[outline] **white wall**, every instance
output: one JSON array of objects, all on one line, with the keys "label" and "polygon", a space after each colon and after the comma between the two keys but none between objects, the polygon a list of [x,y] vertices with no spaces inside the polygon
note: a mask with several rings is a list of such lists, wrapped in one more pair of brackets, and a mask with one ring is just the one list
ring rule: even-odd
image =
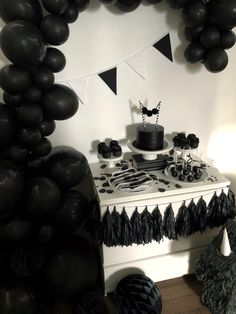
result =
[{"label": "white wall", "polygon": [[[145,50],[144,57],[147,75],[147,79],[143,80],[123,62],[118,67],[118,96],[114,95],[96,75],[90,75],[87,89],[88,101],[87,105],[81,105],[77,114],[69,120],[57,123],[57,130],[51,138],[54,145],[64,144],[73,146],[85,154],[91,163],[96,161],[95,145],[97,140],[102,141],[106,138],[123,139],[127,138],[127,126],[142,121],[136,110],[138,100],[145,102],[151,107],[161,100],[162,104],[160,122],[164,126],[167,133],[178,131],[194,132],[200,137],[202,153],[215,161],[217,167],[226,174],[232,181],[236,191],[236,164],[235,160],[236,150],[236,91],[235,86],[236,48],[229,50],[229,65],[224,72],[217,74],[212,74],[206,71],[202,65],[187,65],[182,54],[186,43],[183,37],[183,27],[179,12],[169,8],[164,1],[154,6],[144,3],[136,11],[126,14],[122,14],[112,8],[103,6],[96,0],[92,0],[89,9],[81,14],[77,22],[70,27],[71,33],[69,40],[62,48],[67,57],[67,67],[63,72],[57,75],[57,81],[63,81],[92,74],[112,66],[133,55],[170,31],[173,48],[174,62],[172,63],[151,47]],[[2,64],[6,61],[0,56]]]}]

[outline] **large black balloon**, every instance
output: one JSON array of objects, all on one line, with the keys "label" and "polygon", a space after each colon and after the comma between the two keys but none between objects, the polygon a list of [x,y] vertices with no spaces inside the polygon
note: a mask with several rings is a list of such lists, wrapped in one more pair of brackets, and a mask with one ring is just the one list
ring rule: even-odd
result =
[{"label": "large black balloon", "polygon": [[207,19],[208,11],[207,6],[200,0],[189,0],[185,5],[183,11],[183,17],[184,21],[187,26],[192,27],[204,24]]},{"label": "large black balloon", "polygon": [[24,179],[22,175],[17,166],[10,162],[5,160],[0,160],[0,219],[5,217],[12,213],[13,211],[17,209],[19,205],[18,203],[20,198],[21,198],[24,185]]},{"label": "large black balloon", "polygon": [[186,4],[188,0],[167,0],[167,2],[170,6],[171,7],[174,9],[181,9]]},{"label": "large black balloon", "polygon": [[223,31],[220,36],[220,47],[224,49],[229,49],[234,46],[234,45],[236,41],[236,37],[235,33],[231,30],[225,30],[227,31]]},{"label": "large black balloon", "polygon": [[88,244],[89,243],[83,241],[79,242],[77,241],[74,247],[69,247],[64,249],[60,249],[54,253],[50,260],[48,268],[46,272],[46,278],[45,283],[47,283],[47,289],[52,293],[59,296],[64,296],[68,297],[73,296],[77,293],[86,288],[93,287],[96,281],[98,273],[98,267],[97,258],[95,253]]},{"label": "large black balloon", "polygon": [[6,105],[0,104],[0,148],[2,148],[6,146],[7,145],[11,144],[15,138],[17,130],[17,120],[16,116],[15,111],[14,109]]},{"label": "large black balloon", "polygon": [[42,2],[47,11],[54,14],[62,14],[65,10],[68,4],[68,0],[42,0]]},{"label": "large black balloon", "polygon": [[51,151],[52,149],[52,145],[50,141],[46,138],[42,138],[42,139],[39,144],[38,144],[32,148],[32,152],[34,156],[41,157],[47,156]]},{"label": "large black balloon", "polygon": [[32,67],[40,64],[44,56],[46,51],[46,47],[43,40],[42,36],[38,28],[32,24],[26,21],[13,21],[4,26],[1,32],[0,37],[0,42],[1,48],[6,57],[13,63],[20,66],[25,67]]},{"label": "large black balloon", "polygon": [[65,188],[69,188],[74,186],[80,183],[85,177],[88,173],[89,169],[87,160],[85,156],[81,153],[75,150],[67,148],[65,148],[53,153],[49,158],[46,164],[47,171],[48,175],[54,179],[60,187]]},{"label": "large black balloon", "polygon": [[20,94],[11,94],[4,92],[3,95],[3,99],[6,104],[11,106],[14,107],[18,107],[21,103],[23,99],[22,95]]},{"label": "large black balloon", "polygon": [[216,28],[212,26],[209,26],[202,30],[200,37],[200,41],[202,45],[206,48],[214,48],[219,46],[220,38],[220,33],[217,28]]},{"label": "large black balloon", "polygon": [[79,104],[78,102],[78,98],[74,91],[68,87],[63,85],[56,84],[44,92],[44,95],[42,99],[42,104],[47,117],[57,120],[62,120],[67,119],[71,117],[77,112]]},{"label": "large black balloon", "polygon": [[79,10],[79,12],[85,11],[88,6],[90,1],[88,0],[76,0],[77,5]]},{"label": "large black balloon", "polygon": [[55,48],[50,48],[52,47],[48,48],[44,59],[43,62],[51,71],[56,73],[62,71],[65,67],[66,63],[66,59],[63,53],[59,50]]},{"label": "large black balloon", "polygon": [[55,80],[53,72],[47,67],[45,66],[41,66],[37,68],[33,74],[32,77],[33,82],[38,88],[43,90],[53,86]]},{"label": "large black balloon", "polygon": [[130,12],[134,10],[140,5],[141,1],[142,0],[118,0],[116,3],[116,5],[121,11],[126,12]]},{"label": "large black balloon", "polygon": [[40,24],[40,29],[43,35],[45,40],[50,44],[56,46],[65,43],[69,36],[69,28],[67,23],[64,18],[58,15],[46,15],[42,20]]},{"label": "large black balloon", "polygon": [[48,136],[52,134],[55,130],[56,126],[54,120],[49,120],[45,119],[40,123],[39,128],[40,131],[42,136]]},{"label": "large black balloon", "polygon": [[210,22],[214,25],[218,27],[223,30],[234,28],[236,25],[236,0],[213,0],[215,1],[210,1],[209,6],[209,14]]},{"label": "large black balloon", "polygon": [[21,93],[30,87],[31,83],[30,75],[29,72],[17,66],[13,65],[8,65],[1,68],[0,73],[0,87],[5,91],[8,93],[13,94],[17,94]]},{"label": "large black balloon", "polygon": [[24,95],[25,97],[28,101],[36,103],[40,101],[42,97],[42,91],[38,88],[34,86],[31,86],[25,93]]},{"label": "large black balloon", "polygon": [[73,23],[77,20],[79,12],[78,6],[76,2],[76,0],[70,0],[67,7],[62,16],[63,16],[67,23]]},{"label": "large black balloon", "polygon": [[25,20],[30,22],[34,24],[38,24],[42,18],[42,10],[38,0],[1,0],[0,3],[0,17],[6,22],[8,22],[16,20]]},{"label": "large black balloon", "polygon": [[204,58],[206,50],[205,49],[201,44],[197,43],[191,43],[187,48],[185,51],[185,57],[188,62],[192,63],[196,63],[200,61]]},{"label": "large black balloon", "polygon": [[192,42],[193,41],[197,41],[201,38],[200,37],[202,30],[206,27],[203,25],[198,25],[200,26],[192,27],[186,27],[185,30],[185,34],[187,39]]},{"label": "large black balloon", "polygon": [[12,313],[21,314],[35,314],[37,306],[35,298],[31,293],[26,290],[22,289],[12,288],[1,288],[0,291],[0,313],[3,314],[14,314]]},{"label": "large black balloon", "polygon": [[6,158],[6,159],[10,159],[12,161],[16,164],[23,164],[28,158],[28,149],[21,146],[15,143],[14,143],[9,146],[3,151],[2,156]]},{"label": "large black balloon", "polygon": [[222,49],[218,48],[215,48],[208,51],[204,60],[204,64],[208,71],[215,73],[222,71],[225,69],[228,63],[228,56],[226,52]]},{"label": "large black balloon", "polygon": [[60,202],[60,204],[55,214],[55,221],[59,227],[59,230],[68,231],[72,232],[76,229],[83,223],[85,219],[88,214],[88,202],[86,198],[79,192],[75,190],[70,190],[66,192],[65,192]]},{"label": "large black balloon", "polygon": [[36,177],[31,180],[28,183],[27,187],[25,191],[25,207],[27,212],[35,218],[39,217],[43,217],[52,214],[56,209],[59,204],[60,200],[60,191],[56,183],[52,180],[48,178],[44,177]]},{"label": "large black balloon", "polygon": [[30,147],[36,145],[41,141],[41,137],[42,137],[40,132],[38,128],[22,128],[19,132],[19,140],[20,144],[24,147]]},{"label": "large black balloon", "polygon": [[17,111],[19,121],[25,126],[28,127],[34,127],[39,125],[43,118],[43,113],[41,108],[38,104],[27,102],[25,102],[19,107],[18,112]]},{"label": "large black balloon", "polygon": [[0,223],[0,242],[1,244],[14,245],[23,242],[28,239],[30,238],[32,230],[32,223],[28,220],[16,218],[12,219],[12,220],[5,222],[4,221]]}]

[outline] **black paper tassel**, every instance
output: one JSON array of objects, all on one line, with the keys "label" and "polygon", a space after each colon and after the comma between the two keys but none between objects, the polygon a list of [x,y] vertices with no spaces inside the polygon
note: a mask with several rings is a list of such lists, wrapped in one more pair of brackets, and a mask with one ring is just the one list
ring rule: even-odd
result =
[{"label": "black paper tassel", "polygon": [[207,207],[208,216],[207,220],[207,224],[212,228],[214,227],[218,227],[224,223],[223,220],[221,210],[221,203],[219,198],[215,192],[210,201]]},{"label": "black paper tassel", "polygon": [[116,246],[120,244],[121,235],[122,229],[121,218],[120,213],[116,211],[116,207],[115,206],[111,214],[112,225],[114,237],[114,241],[113,246]]},{"label": "black paper tassel", "polygon": [[[190,218],[191,230],[192,228],[191,233],[193,234],[197,231],[199,231],[199,227],[198,224],[200,223],[196,223],[195,219],[196,213],[196,205],[193,199],[192,199],[188,206],[188,210]],[[198,219],[197,220],[198,222]]]},{"label": "black paper tassel", "polygon": [[163,237],[163,231],[162,216],[161,214],[158,206],[156,206],[153,211],[152,213],[153,219],[153,240],[157,241],[159,244]]},{"label": "black paper tassel", "polygon": [[146,207],[143,211],[141,215],[142,219],[142,223],[143,239],[143,244],[147,244],[152,242],[153,234],[153,217]]},{"label": "black paper tassel", "polygon": [[229,189],[228,192],[228,197],[227,195],[230,205],[230,218],[232,218],[232,219],[236,217],[236,211],[235,196],[233,192],[231,192],[233,191]]},{"label": "black paper tassel", "polygon": [[128,216],[125,210],[125,208],[123,208],[121,215],[121,226],[122,224],[121,239],[120,244],[123,246],[127,246],[132,245],[133,239],[133,235],[131,221],[130,221]]},{"label": "black paper tassel", "polygon": [[102,238],[105,245],[109,247],[112,247],[115,241],[115,236],[112,223],[112,218],[109,210],[108,207],[103,217],[102,222]]},{"label": "black paper tassel", "polygon": [[184,201],[183,203],[179,209],[176,219],[176,223],[175,223],[177,235],[185,237],[190,236],[192,233],[192,226],[190,212],[186,206]]},{"label": "black paper tassel", "polygon": [[177,238],[177,236],[175,228],[175,219],[174,214],[171,203],[166,209],[164,213],[163,226],[163,232],[165,236],[169,239],[176,240]]},{"label": "black paper tassel", "polygon": [[229,199],[225,193],[223,189],[219,197],[221,206],[221,212],[222,220],[222,224],[225,224],[228,219],[231,218],[231,201],[230,203]]},{"label": "black paper tassel", "polygon": [[205,201],[202,196],[198,201],[196,207],[196,211],[194,216],[195,226],[195,231],[200,231],[201,233],[205,231],[207,223],[207,206]]},{"label": "black paper tassel", "polygon": [[142,222],[142,218],[140,213],[138,211],[137,206],[131,217],[131,221],[133,233],[133,243],[138,244],[142,244],[143,242]]}]

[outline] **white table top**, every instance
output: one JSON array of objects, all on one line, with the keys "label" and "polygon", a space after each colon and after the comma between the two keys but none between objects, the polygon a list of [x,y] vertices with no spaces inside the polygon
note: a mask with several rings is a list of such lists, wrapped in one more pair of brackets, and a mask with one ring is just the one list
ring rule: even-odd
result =
[{"label": "white table top", "polygon": [[122,165],[132,166],[131,160],[124,160],[124,159],[118,162],[116,168],[109,169],[104,162],[91,163],[90,166],[91,172],[97,192],[100,204],[102,206],[116,205],[116,204],[150,199],[155,198],[160,198],[197,192],[206,192],[215,189],[224,188],[230,185],[230,181],[226,178],[214,167],[207,165],[208,178],[202,182],[194,183],[177,182],[166,176],[163,170],[155,171],[147,171],[153,178],[153,183],[151,187],[144,191],[140,192],[127,192],[119,191],[109,184],[109,180],[113,172],[121,170]]}]

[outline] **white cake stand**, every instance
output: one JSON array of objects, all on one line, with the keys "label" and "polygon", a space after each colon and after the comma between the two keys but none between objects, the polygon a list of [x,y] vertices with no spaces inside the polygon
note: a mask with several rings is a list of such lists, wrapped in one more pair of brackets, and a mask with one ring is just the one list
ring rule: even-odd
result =
[{"label": "white cake stand", "polygon": [[106,163],[108,168],[114,168],[116,167],[116,163],[121,160],[123,159],[124,155],[124,153],[122,153],[120,157],[102,158],[104,157],[100,154],[97,154],[97,158],[101,161]]},{"label": "white cake stand", "polygon": [[143,159],[148,160],[155,160],[157,157],[157,155],[166,153],[170,151],[173,147],[173,142],[170,140],[166,138],[165,137],[164,142],[163,149],[158,150],[154,151],[148,151],[140,149],[134,146],[135,139],[130,140],[127,142],[127,146],[135,153],[140,154],[142,155]]}]

